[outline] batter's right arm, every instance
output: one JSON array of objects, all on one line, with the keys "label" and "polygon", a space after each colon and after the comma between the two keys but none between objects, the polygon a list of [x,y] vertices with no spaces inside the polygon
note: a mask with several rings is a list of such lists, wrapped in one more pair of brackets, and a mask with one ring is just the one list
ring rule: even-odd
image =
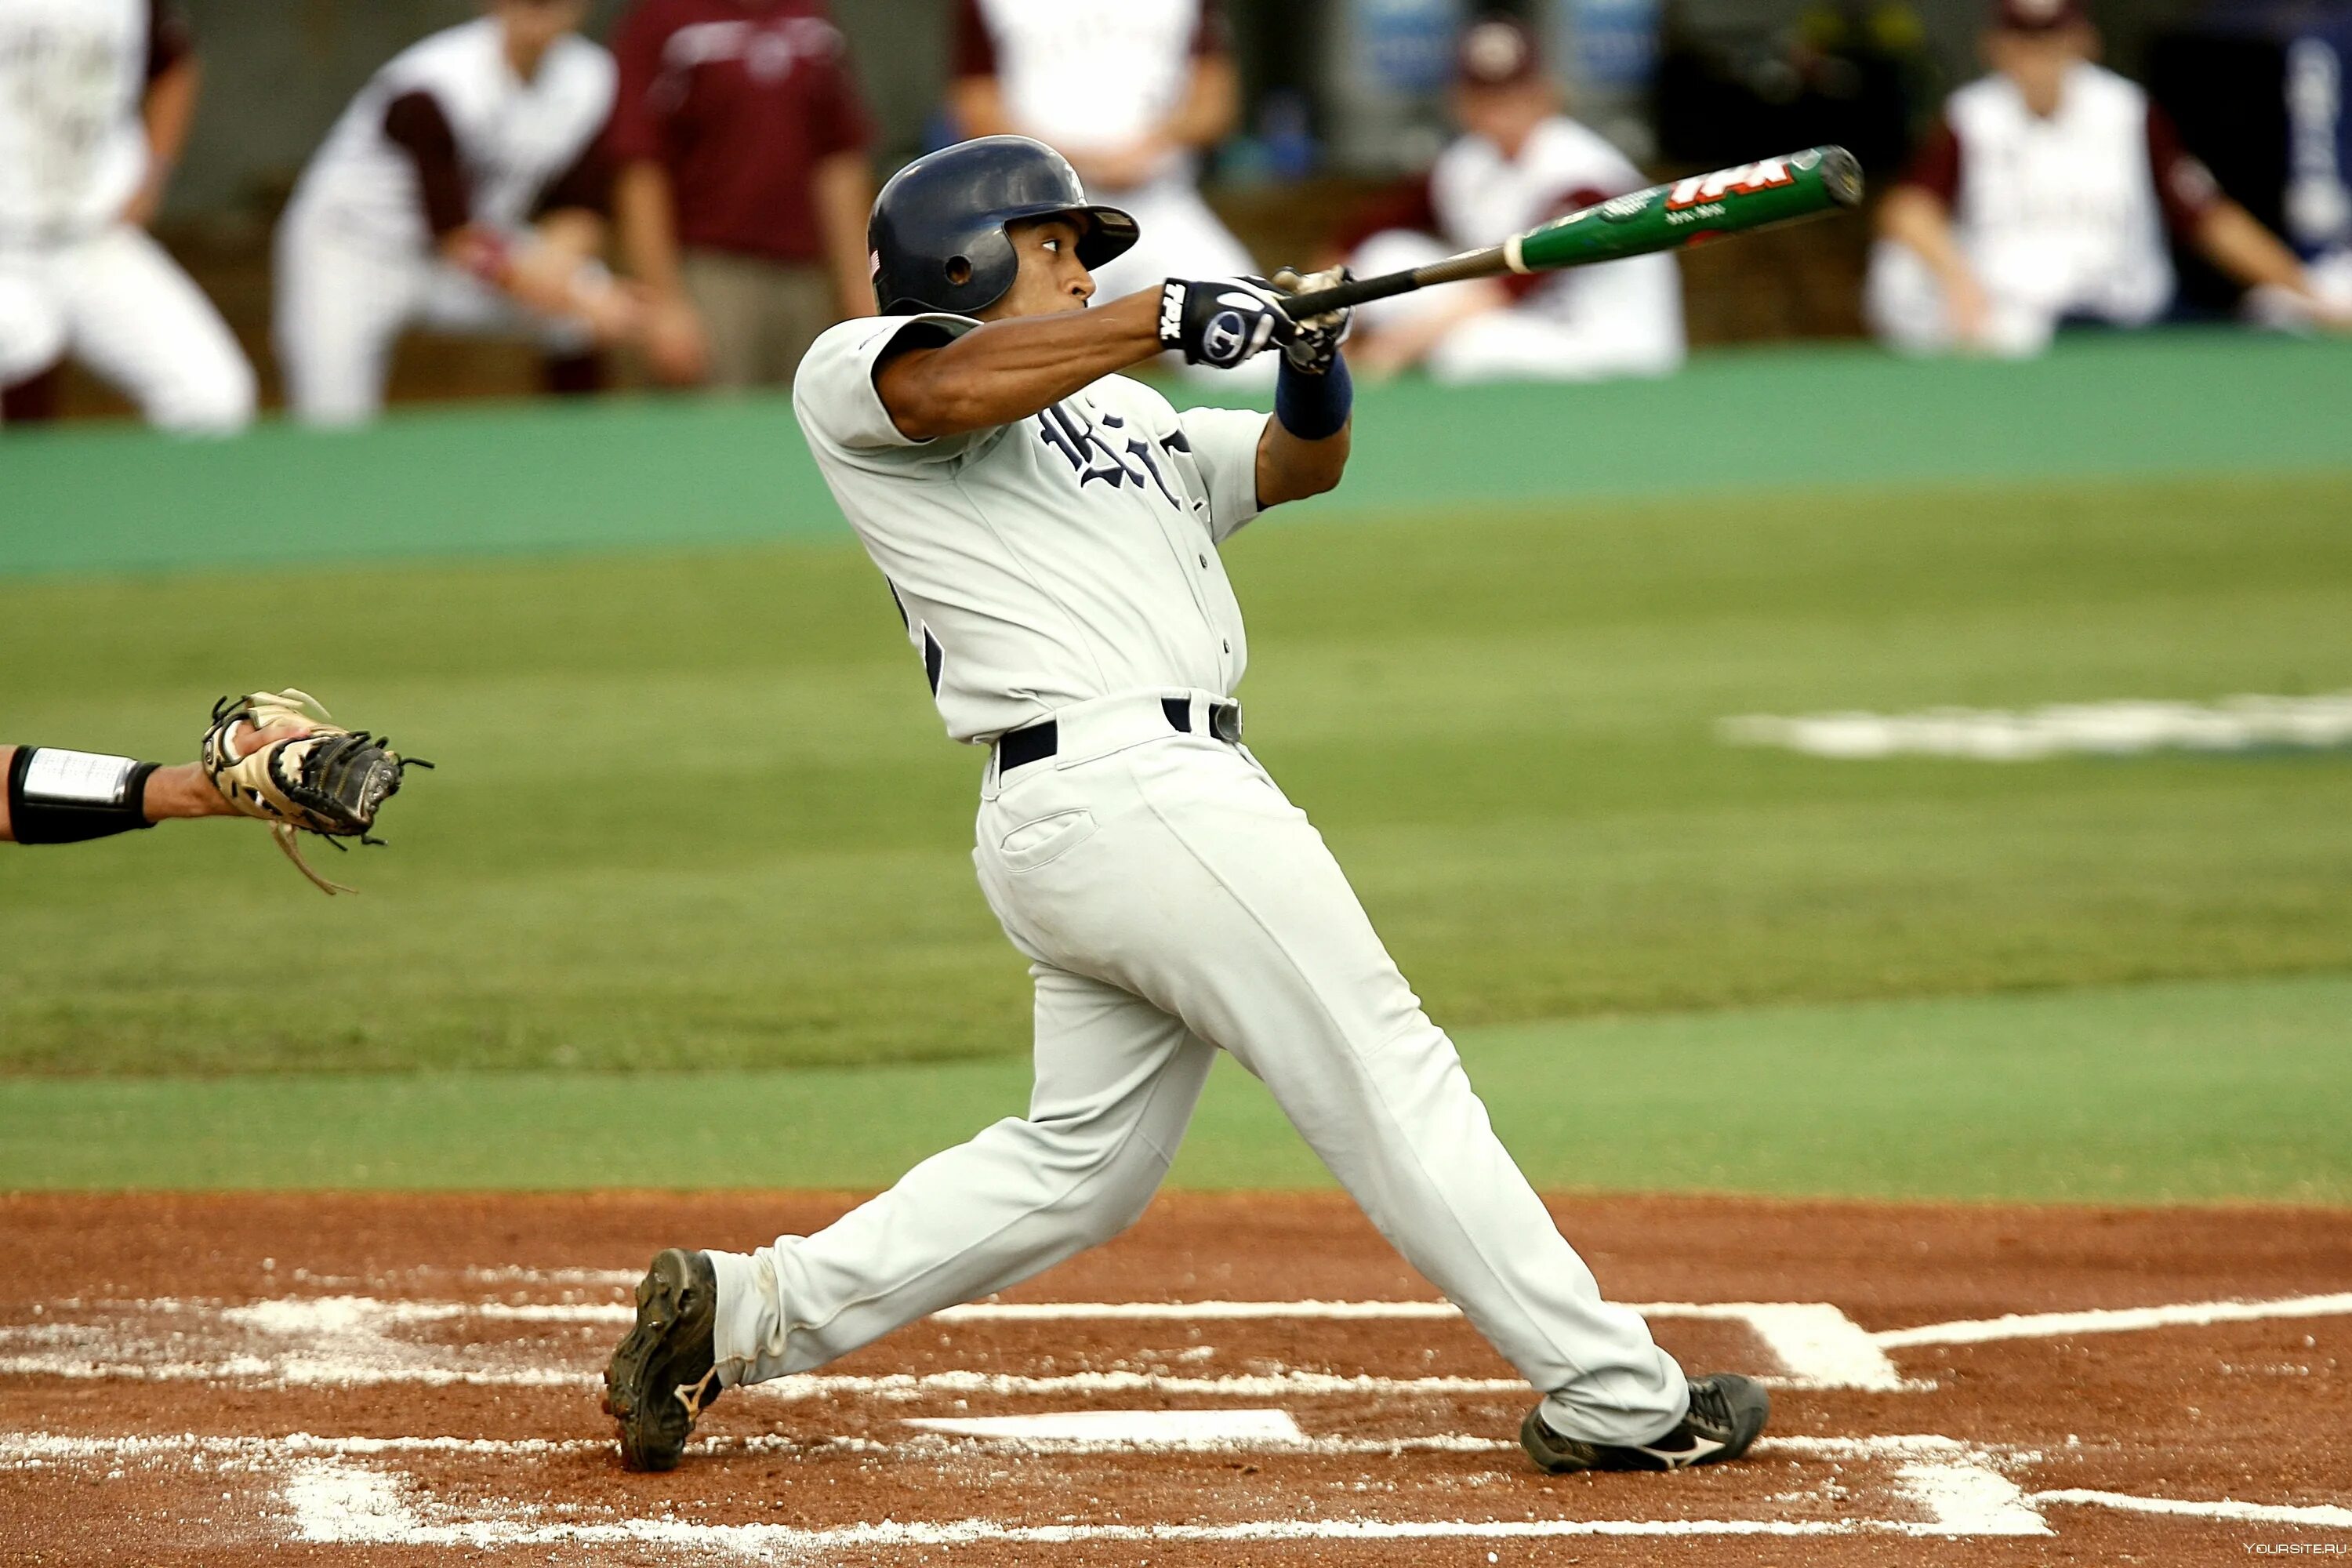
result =
[{"label": "batter's right arm", "polygon": [[1097,309],[1007,320],[985,324],[940,347],[904,349],[877,366],[875,385],[895,426],[911,439],[925,440],[1005,425],[1030,416],[1112,374],[1149,360],[1161,351],[1158,324],[1160,290],[1137,293]]}]

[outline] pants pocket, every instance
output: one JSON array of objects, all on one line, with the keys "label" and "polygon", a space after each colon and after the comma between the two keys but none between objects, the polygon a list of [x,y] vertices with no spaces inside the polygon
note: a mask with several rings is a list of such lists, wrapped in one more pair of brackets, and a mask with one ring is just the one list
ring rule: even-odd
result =
[{"label": "pants pocket", "polygon": [[1052,862],[1093,836],[1097,825],[1092,813],[1083,808],[1073,808],[1026,822],[1007,833],[998,846],[998,858],[1007,869],[1016,872],[1034,870]]}]

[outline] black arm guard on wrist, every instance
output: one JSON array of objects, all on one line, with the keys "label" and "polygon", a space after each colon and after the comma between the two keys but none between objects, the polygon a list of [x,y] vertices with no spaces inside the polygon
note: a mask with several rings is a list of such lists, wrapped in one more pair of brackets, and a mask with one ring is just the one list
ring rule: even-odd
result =
[{"label": "black arm guard on wrist", "polygon": [[6,782],[9,830],[17,843],[29,845],[79,842],[153,826],[144,815],[143,792],[148,776],[160,765],[127,758],[61,750],[18,747],[15,753]]}]

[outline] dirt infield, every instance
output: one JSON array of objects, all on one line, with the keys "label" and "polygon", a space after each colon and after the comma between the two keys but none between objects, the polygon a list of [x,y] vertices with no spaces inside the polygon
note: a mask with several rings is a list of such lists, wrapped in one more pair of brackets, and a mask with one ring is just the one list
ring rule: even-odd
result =
[{"label": "dirt infield", "polygon": [[679,1473],[648,1478],[619,1471],[593,1385],[644,1258],[675,1241],[738,1247],[824,1223],[848,1201],[827,1194],[0,1197],[12,1268],[0,1290],[0,1563],[247,1563],[265,1553],[341,1564],[736,1561],[1087,1564],[2221,1562],[2352,1552],[2352,1212],[2308,1210],[2090,1211],[1641,1199],[1561,1201],[1554,1210],[1615,1298],[1645,1304],[1661,1340],[1695,1367],[1746,1370],[1774,1381],[1773,1435],[1748,1464],[1675,1475],[1550,1479],[1532,1471],[1510,1441],[1528,1394],[1340,1199],[1316,1195],[1168,1197],[1129,1235],[1006,1298],[913,1327],[814,1375],[728,1394]]}]

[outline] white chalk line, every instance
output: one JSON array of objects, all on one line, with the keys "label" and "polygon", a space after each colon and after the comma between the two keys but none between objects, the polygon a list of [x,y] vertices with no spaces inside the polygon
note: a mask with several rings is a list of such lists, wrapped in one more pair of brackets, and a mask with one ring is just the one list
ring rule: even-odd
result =
[{"label": "white chalk line", "polygon": [[[1813,1534],[1888,1531],[1913,1535],[2047,1534],[2043,1505],[2099,1507],[2156,1515],[2352,1530],[2352,1507],[2158,1498],[2083,1489],[2025,1492],[1994,1468],[1990,1450],[1946,1436],[1921,1434],[1853,1437],[1767,1437],[1756,1446],[1758,1459],[1896,1460],[1895,1487],[1930,1516],[1926,1521],[1281,1521],[1304,1534],[1260,1533],[1259,1524],[1211,1527],[1143,1526],[1022,1529],[976,1520],[935,1525],[856,1526],[833,1532],[627,1520],[602,1525],[527,1526],[499,1521],[426,1525],[400,1503],[397,1534],[360,1538],[346,1521],[308,1519],[302,1539],[323,1542],[434,1545],[665,1544],[754,1551],[928,1544],[1387,1539],[1581,1534]],[[110,1437],[0,1433],[0,1467],[132,1463],[198,1457],[259,1467],[417,1455],[538,1459],[609,1451],[609,1440],[340,1436],[297,1433],[273,1437],[181,1435]],[[813,1440],[761,1436],[698,1439],[690,1447],[706,1456],[918,1451],[958,1445],[1064,1455],[1111,1454],[1157,1447],[1341,1457],[1422,1452],[1505,1453],[1516,1443],[1465,1434],[1437,1434],[1389,1439],[1263,1436],[1164,1445],[1024,1437],[998,1440],[980,1432],[927,1436],[901,1445],[845,1436]],[[366,1498],[360,1528],[379,1529],[394,1522],[378,1505],[395,1479],[345,1468],[336,1476],[312,1475],[310,1502],[323,1508],[332,1496]],[[902,1538],[871,1533],[878,1529],[914,1531]],[[1184,1533],[1199,1527],[1229,1533]]]},{"label": "white chalk line", "polygon": [[[507,1439],[436,1436],[324,1436],[300,1432],[279,1436],[179,1434],[117,1436],[79,1436],[44,1432],[0,1433],[0,1465],[152,1462],[193,1457],[259,1462],[320,1457],[365,1458],[406,1455],[445,1455],[529,1460],[614,1450],[612,1439]],[[996,1436],[988,1431],[933,1431],[942,1424],[913,1419],[903,1424],[923,1434],[897,1443],[846,1436],[812,1438],[761,1434],[696,1437],[688,1447],[694,1456],[784,1455],[845,1451],[877,1453],[962,1446],[1053,1453],[1110,1454],[1142,1447],[1197,1448],[1209,1452],[1268,1451],[1341,1457],[1409,1452],[1512,1453],[1520,1446],[1513,1439],[1454,1433],[1367,1437],[1273,1434],[1141,1443],[1131,1440]],[[1766,1436],[1751,1451],[1756,1458],[1845,1461],[1953,1458],[1990,1451],[1981,1446],[1931,1433],[1843,1437]]]},{"label": "white chalk line", "polygon": [[2244,1502],[2228,1499],[2206,1501],[2147,1497],[2081,1489],[2069,1489],[2032,1493],[2032,1503],[2095,1506],[2150,1514],[2209,1518],[2234,1521],[2284,1524],[2325,1528],[2352,1529],[2352,1508],[2334,1505],[2275,1505]]},{"label": "white chalk line", "polygon": [[[130,1310],[176,1315],[210,1314],[236,1328],[280,1341],[316,1342],[274,1356],[245,1349],[208,1359],[91,1353],[105,1327],[53,1321],[0,1328],[0,1345],[21,1352],[0,1355],[0,1374],[148,1382],[235,1382],[289,1387],[383,1385],[569,1388],[594,1385],[593,1372],[544,1366],[469,1367],[433,1363],[441,1347],[392,1340],[387,1328],[463,1320],[616,1327],[630,1321],[633,1310],[622,1304],[415,1301],[339,1296],[277,1299],[231,1307],[167,1299],[116,1304]],[[1904,1378],[1885,1352],[1891,1349],[2352,1313],[2352,1291],[2259,1301],[2223,1301],[2011,1315],[1870,1332],[1827,1302],[1635,1303],[1644,1316],[1739,1321],[1749,1328],[1788,1371],[1761,1380],[1773,1386],[1810,1390],[1920,1391],[1935,1384]],[[956,1371],[918,1374],[805,1374],[757,1386],[765,1396],[790,1400],[867,1396],[906,1401],[934,1394],[1020,1397],[1150,1392],[1227,1397],[1520,1394],[1525,1387],[1514,1378],[1388,1377],[1293,1372],[1216,1378],[1116,1370],[1040,1376]],[[1445,1301],[1304,1301],[1167,1303],[975,1303],[938,1315],[950,1321],[1361,1320],[1434,1320],[1459,1317]]]},{"label": "white chalk line", "polygon": [[[1304,1520],[1244,1521],[1213,1525],[1063,1523],[1024,1527],[989,1520],[865,1523],[818,1529],[769,1524],[709,1525],[669,1518],[545,1524],[529,1506],[486,1504],[491,1518],[447,1519],[452,1510],[392,1476],[334,1457],[297,1459],[285,1489],[299,1541],[325,1544],[490,1547],[635,1544],[810,1555],[849,1550],[1000,1543],[1023,1545],[1441,1540],[1517,1540],[1574,1537],[1725,1536],[1794,1537],[1885,1533],[1921,1537],[2044,1536],[2053,1533],[2020,1489],[1993,1468],[1990,1453],[1942,1437],[1892,1439],[1897,1452],[1932,1455],[1899,1466],[1895,1489],[1927,1517],[1920,1520],[1848,1518],[1820,1520]],[[1880,1439],[1846,1439],[1845,1444],[1877,1445]]]},{"label": "white chalk line", "polygon": [[[584,1375],[542,1368],[468,1368],[433,1363],[432,1347],[391,1339],[392,1328],[470,1320],[534,1324],[620,1327],[633,1321],[633,1308],[622,1303],[533,1303],[412,1300],[341,1295],[280,1298],[231,1306],[172,1299],[80,1305],[138,1312],[212,1316],[232,1328],[301,1345],[274,1357],[243,1347],[211,1359],[105,1354],[100,1328],[67,1322],[0,1329],[0,1374],[177,1381],[256,1381],[295,1385],[418,1384],[431,1385],[569,1386]],[[1772,1386],[1806,1390],[1919,1391],[1934,1384],[1906,1380],[1868,1333],[1832,1304],[1796,1302],[1633,1303],[1644,1316],[1738,1321],[1750,1330],[1785,1370],[1763,1380]],[[972,1303],[933,1315],[940,1322],[1356,1321],[1458,1321],[1460,1310],[1445,1301],[1219,1301],[1194,1302]],[[1278,1385],[1116,1372],[1078,1375],[1116,1381],[1093,1386],[1064,1380],[998,1379],[978,1392],[1042,1394],[1142,1390],[1211,1394],[1393,1392],[1520,1393],[1516,1379],[1385,1380],[1297,1375]],[[825,1397],[841,1393],[912,1397],[926,1386],[907,1382],[811,1378],[766,1387],[783,1398]]]},{"label": "white chalk line", "polygon": [[2162,750],[2227,752],[2266,746],[2316,748],[2352,745],[2352,693],[2297,698],[2242,695],[2215,702],[2135,701],[2053,705],[2022,711],[1945,708],[1892,716],[1858,711],[1785,717],[1753,715],[1721,720],[1717,732],[1727,743],[1778,746],[1825,758],[1864,760],[1909,754],[2012,763],[2069,753],[2130,755]]},{"label": "white chalk line", "polygon": [[2108,1309],[2007,1315],[1996,1319],[1952,1321],[1876,1332],[1870,1337],[1881,1347],[1973,1343],[2023,1338],[2038,1338],[2316,1316],[2352,1314],[2352,1291],[2255,1301],[2230,1300],[2121,1309]]}]

